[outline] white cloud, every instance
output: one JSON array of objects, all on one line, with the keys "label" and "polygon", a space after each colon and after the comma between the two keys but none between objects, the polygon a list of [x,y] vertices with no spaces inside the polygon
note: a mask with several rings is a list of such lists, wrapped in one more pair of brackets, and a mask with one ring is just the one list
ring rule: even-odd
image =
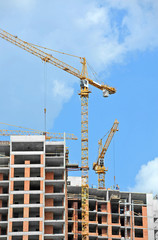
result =
[{"label": "white cloud", "polygon": [[86,32],[81,36],[88,36],[89,45],[88,52],[91,48],[91,52],[92,58],[90,59],[95,59],[97,64],[95,65],[101,70],[106,67],[106,66],[117,62],[121,62],[127,54],[136,51],[144,51],[148,49],[152,49],[158,46],[158,37],[157,33],[158,25],[158,2],[154,0],[146,0],[142,1],[136,0],[131,1],[123,0],[111,0],[107,1],[103,1],[102,7],[96,5],[92,5],[92,6],[78,22],[83,26],[82,32],[85,29]]},{"label": "white cloud", "polygon": [[149,161],[146,165],[142,165],[137,175],[136,174],[135,182],[135,186],[129,190],[139,192],[152,192],[156,194],[158,193],[158,158],[153,159],[155,160]]},{"label": "white cloud", "polygon": [[72,87],[68,86],[67,85],[66,83],[58,80],[54,80],[53,83],[53,89],[52,87],[53,96],[58,99],[59,102],[67,102],[72,96],[74,91]]},{"label": "white cloud", "polygon": [[[25,0],[15,0],[11,1],[8,0],[4,1],[0,1],[0,15],[1,27],[14,35],[17,35],[24,40],[46,46],[58,50],[74,54],[82,57],[86,57],[88,61],[94,68],[97,72],[104,71],[111,64],[124,62],[127,55],[135,51],[143,51],[153,49],[158,46],[158,37],[157,33],[158,25],[158,1],[152,0],[134,0],[130,1],[124,0],[85,0],[76,1],[68,0],[65,4],[64,0],[59,1]],[[75,82],[79,81],[75,78],[69,77],[69,81],[65,81],[65,71],[59,77],[59,72],[53,70],[53,75],[54,79],[61,79],[60,83],[54,80],[54,85],[51,89],[53,94],[49,98],[50,103],[56,98],[56,102],[60,101],[60,111],[65,102],[69,101],[73,93],[73,87]],[[6,62],[3,56],[0,60],[2,65],[5,65],[7,72],[8,60],[11,56],[10,45],[4,49],[3,42],[0,46],[0,52],[6,57]],[[81,70],[79,62],[75,65],[75,60],[71,60],[67,59],[60,59]],[[18,54],[21,54],[22,63],[26,56],[19,51],[16,57],[14,54],[14,62],[18,63],[19,59]],[[61,111],[52,113],[52,121],[56,118]],[[30,75],[25,73],[25,80],[30,79]],[[35,94],[42,94],[42,89]],[[21,77],[15,81],[21,82]],[[37,85],[39,84],[37,79],[34,79]],[[32,110],[37,106],[31,105]],[[34,60],[33,64],[35,64],[39,60]],[[2,94],[0,101],[5,97]],[[9,103],[11,109],[14,107]],[[59,59],[61,57],[54,55]],[[4,76],[6,76],[4,67]],[[33,121],[37,122],[37,118]],[[20,96],[18,101],[21,101]],[[10,97],[9,102],[12,102]]]}]

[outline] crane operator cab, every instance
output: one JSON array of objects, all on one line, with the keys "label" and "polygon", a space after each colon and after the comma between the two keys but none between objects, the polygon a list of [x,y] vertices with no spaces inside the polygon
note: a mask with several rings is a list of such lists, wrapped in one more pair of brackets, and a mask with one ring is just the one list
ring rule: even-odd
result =
[{"label": "crane operator cab", "polygon": [[102,158],[99,159],[99,164],[101,167],[104,166],[104,159]]},{"label": "crane operator cab", "polygon": [[109,95],[109,94],[108,90],[104,89],[103,90],[103,97],[108,97]]},{"label": "crane operator cab", "polygon": [[82,79],[81,81],[80,79],[80,87],[82,88],[86,87],[87,89],[89,86],[89,84],[87,80],[86,79]]}]

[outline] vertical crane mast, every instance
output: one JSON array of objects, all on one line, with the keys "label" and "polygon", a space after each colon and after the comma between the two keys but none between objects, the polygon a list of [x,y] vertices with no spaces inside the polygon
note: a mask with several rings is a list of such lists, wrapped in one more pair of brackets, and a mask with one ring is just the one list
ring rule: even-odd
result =
[{"label": "vertical crane mast", "polygon": [[84,240],[88,240],[89,238],[89,187],[88,176],[89,176],[88,172],[89,168],[88,159],[88,99],[90,91],[89,91],[88,87],[88,83],[86,79],[88,76],[86,63],[86,59],[84,57],[82,63],[83,65],[82,70],[81,75],[82,73],[82,78],[80,78],[80,83],[81,91],[79,95],[80,95],[81,99],[81,167],[82,171],[81,180],[82,181],[81,186],[82,207],[82,239]]},{"label": "vertical crane mast", "polygon": [[104,98],[109,96],[107,95],[116,93],[116,89],[107,85],[96,82],[89,78],[88,77],[86,59],[80,57],[82,65],[82,70],[81,72],[77,69],[66,63],[56,58],[50,54],[46,52],[41,50],[39,46],[36,46],[32,44],[22,40],[16,36],[13,35],[1,29],[0,30],[0,37],[6,40],[28,52],[42,59],[42,61],[50,63],[55,66],[71,74],[80,79],[81,93],[80,91],[81,103],[81,157],[82,179],[82,206],[82,240],[89,240],[89,196],[88,173],[88,168],[89,170],[88,161],[88,99],[90,91],[89,92],[88,84],[89,84],[101,90],[102,90]]}]

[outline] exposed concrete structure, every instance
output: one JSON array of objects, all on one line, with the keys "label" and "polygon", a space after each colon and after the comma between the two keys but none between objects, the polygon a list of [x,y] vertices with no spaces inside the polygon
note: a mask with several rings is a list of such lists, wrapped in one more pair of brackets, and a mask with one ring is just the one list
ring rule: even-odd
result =
[{"label": "exposed concrete structure", "polygon": [[[10,142],[0,142],[0,240],[46,240],[50,239],[63,240],[81,239],[81,177],[70,177],[66,181],[65,150],[65,142],[46,142],[44,136],[12,136]],[[138,240],[142,239],[147,240],[158,239],[158,198],[153,199],[153,194],[123,192],[111,190],[101,190],[94,188],[89,188],[89,239],[114,240],[118,239],[122,240],[125,239]]]},{"label": "exposed concrete structure", "polygon": [[12,136],[10,143],[1,142],[0,145],[0,220],[0,240],[22,240],[65,239],[66,230],[65,229],[65,150],[65,146],[64,142],[45,142],[45,136]]},{"label": "exposed concrete structure", "polygon": [[[147,240],[151,240],[158,239],[158,199],[153,199],[153,194],[148,193],[121,192],[117,190],[106,190],[93,188],[89,188],[89,240],[95,239],[114,240],[118,239],[123,240],[141,240],[139,239]],[[79,235],[77,239],[81,239],[81,187],[77,186],[75,182],[79,182],[78,177],[71,177],[70,179],[68,178],[69,183],[68,190],[68,201],[69,205],[68,211],[69,215],[68,222],[69,229],[68,230],[69,239],[72,240],[75,235]],[[76,227],[76,222],[78,222],[78,227]]]}]

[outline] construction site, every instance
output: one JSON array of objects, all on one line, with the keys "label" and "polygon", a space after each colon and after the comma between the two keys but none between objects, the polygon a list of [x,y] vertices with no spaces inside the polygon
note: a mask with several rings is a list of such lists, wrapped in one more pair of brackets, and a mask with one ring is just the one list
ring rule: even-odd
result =
[{"label": "construction site", "polygon": [[[74,134],[59,134],[36,130],[12,130],[0,129],[0,135],[11,139],[5,140],[0,141],[0,240],[98,240],[153,240],[158,239],[158,196],[155,196],[151,193],[127,192],[121,191],[117,185],[113,190],[105,185],[105,175],[108,170],[105,166],[104,159],[106,153],[114,135],[118,130],[119,121],[115,120],[106,139],[99,139],[99,149],[97,161],[93,163],[93,170],[89,167],[88,150],[88,111],[89,85],[102,91],[103,97],[112,97],[109,95],[116,94],[116,89],[105,84],[101,84],[88,77],[86,58],[80,58],[82,69],[81,71],[56,58],[42,50],[40,46],[31,44],[1,29],[0,30],[0,37],[9,42],[38,57],[46,63],[49,63],[62,70],[78,78],[80,82],[81,116],[81,164],[72,163],[69,159],[69,151],[67,147],[67,140],[78,140]],[[89,173],[94,170],[98,176],[97,187],[89,187]],[[80,171],[80,177],[73,176],[69,176],[69,169]],[[46,117],[46,108],[44,108],[45,119]]]}]

